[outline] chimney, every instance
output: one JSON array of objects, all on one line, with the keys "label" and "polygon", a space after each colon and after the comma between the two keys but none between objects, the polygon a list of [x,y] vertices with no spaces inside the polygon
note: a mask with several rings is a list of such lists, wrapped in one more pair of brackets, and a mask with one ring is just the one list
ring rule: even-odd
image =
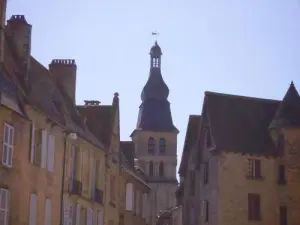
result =
[{"label": "chimney", "polygon": [[99,106],[101,102],[97,100],[84,100],[85,104],[84,106],[86,107],[89,106]]},{"label": "chimney", "polygon": [[7,0],[0,0],[0,17],[1,21],[0,30],[0,62],[1,64],[4,60],[4,30],[5,24],[6,12]]},{"label": "chimney", "polygon": [[29,24],[27,22],[24,15],[13,15],[7,22],[7,30],[8,35],[12,38],[15,45],[16,50],[18,54],[23,61],[22,63],[24,71],[26,74],[30,66],[31,44],[31,36],[32,26]]},{"label": "chimney", "polygon": [[53,59],[51,63],[49,65],[49,69],[52,74],[54,77],[57,83],[64,91],[72,101],[75,105],[76,99],[75,101],[76,87],[76,75],[77,67],[74,59]]}]

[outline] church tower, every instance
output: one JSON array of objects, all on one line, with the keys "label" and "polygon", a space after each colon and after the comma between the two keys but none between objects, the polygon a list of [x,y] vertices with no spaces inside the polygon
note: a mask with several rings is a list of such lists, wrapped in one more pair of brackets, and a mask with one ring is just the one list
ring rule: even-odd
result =
[{"label": "church tower", "polygon": [[163,79],[161,72],[161,60],[162,52],[160,47],[156,41],[150,52],[150,74],[141,94],[141,98],[142,102],[139,108],[139,112],[137,125],[131,136],[135,145],[136,165],[140,167],[144,171],[146,180],[152,188],[151,204],[152,224],[154,224],[156,214],[165,209],[176,205],[175,191],[178,183],[176,176],[177,156],[177,136],[179,132],[173,123],[170,107],[170,102],[168,101],[169,89]]}]

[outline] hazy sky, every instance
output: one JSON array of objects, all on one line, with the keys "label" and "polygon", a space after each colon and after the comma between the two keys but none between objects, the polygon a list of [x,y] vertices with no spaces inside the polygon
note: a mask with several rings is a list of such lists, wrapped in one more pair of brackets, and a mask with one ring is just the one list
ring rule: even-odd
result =
[{"label": "hazy sky", "polygon": [[174,122],[180,131],[178,150],[178,158],[180,158],[189,114],[199,114],[201,111],[204,91],[208,90],[212,91],[251,96],[281,99],[292,79],[300,90],[300,0],[164,0],[83,0],[8,0],[8,18],[13,14],[25,14],[28,22],[33,25],[32,42],[32,54],[46,67],[53,58],[75,58],[78,66],[77,77],[77,104],[82,104],[84,100],[99,100],[104,104],[110,104],[115,91],[120,93],[121,113],[121,138],[127,141],[136,124],[141,90],[147,79],[149,70],[149,50],[153,43],[152,31],[159,31],[158,41],[163,51],[162,74],[171,91],[170,98]]}]

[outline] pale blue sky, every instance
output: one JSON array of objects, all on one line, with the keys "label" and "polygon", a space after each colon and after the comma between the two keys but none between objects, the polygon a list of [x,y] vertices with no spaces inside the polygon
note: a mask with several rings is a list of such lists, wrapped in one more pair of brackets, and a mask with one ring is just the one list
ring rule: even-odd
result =
[{"label": "pale blue sky", "polygon": [[179,136],[178,159],[181,154],[189,114],[200,114],[204,91],[208,90],[212,91],[278,99],[282,98],[292,79],[300,89],[300,0],[179,0],[109,0],[8,0],[7,18],[14,14],[26,14],[27,21],[33,25],[32,42],[32,54],[46,66],[54,58],[75,58],[78,65],[77,82],[77,103],[82,104],[84,100],[99,100],[104,104],[110,104],[115,91],[120,92],[121,114],[121,138],[127,141],[136,124],[141,90],[147,79],[149,68],[149,50],[155,40],[150,33],[157,30],[160,34],[158,41],[163,51],[162,68],[163,76],[171,91],[169,99],[172,107],[173,119],[180,132]]}]

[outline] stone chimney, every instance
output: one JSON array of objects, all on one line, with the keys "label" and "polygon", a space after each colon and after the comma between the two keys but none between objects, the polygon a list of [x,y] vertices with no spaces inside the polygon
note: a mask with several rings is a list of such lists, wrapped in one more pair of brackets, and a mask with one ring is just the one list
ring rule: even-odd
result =
[{"label": "stone chimney", "polygon": [[7,1],[5,0],[0,0],[0,17],[1,21],[0,22],[1,22],[0,29],[0,63],[3,62],[4,58],[4,29],[5,25],[6,11],[6,7]]},{"label": "stone chimney", "polygon": [[30,66],[31,44],[31,36],[32,26],[29,24],[27,22],[24,15],[13,15],[7,22],[7,34],[13,39],[17,53],[23,61],[22,63],[23,67],[23,72],[27,72]]},{"label": "stone chimney", "polygon": [[75,104],[76,84],[76,75],[77,67],[74,59],[53,59],[51,63],[49,65],[49,69],[52,74],[54,77],[58,85],[66,92],[69,97],[73,102]]}]

